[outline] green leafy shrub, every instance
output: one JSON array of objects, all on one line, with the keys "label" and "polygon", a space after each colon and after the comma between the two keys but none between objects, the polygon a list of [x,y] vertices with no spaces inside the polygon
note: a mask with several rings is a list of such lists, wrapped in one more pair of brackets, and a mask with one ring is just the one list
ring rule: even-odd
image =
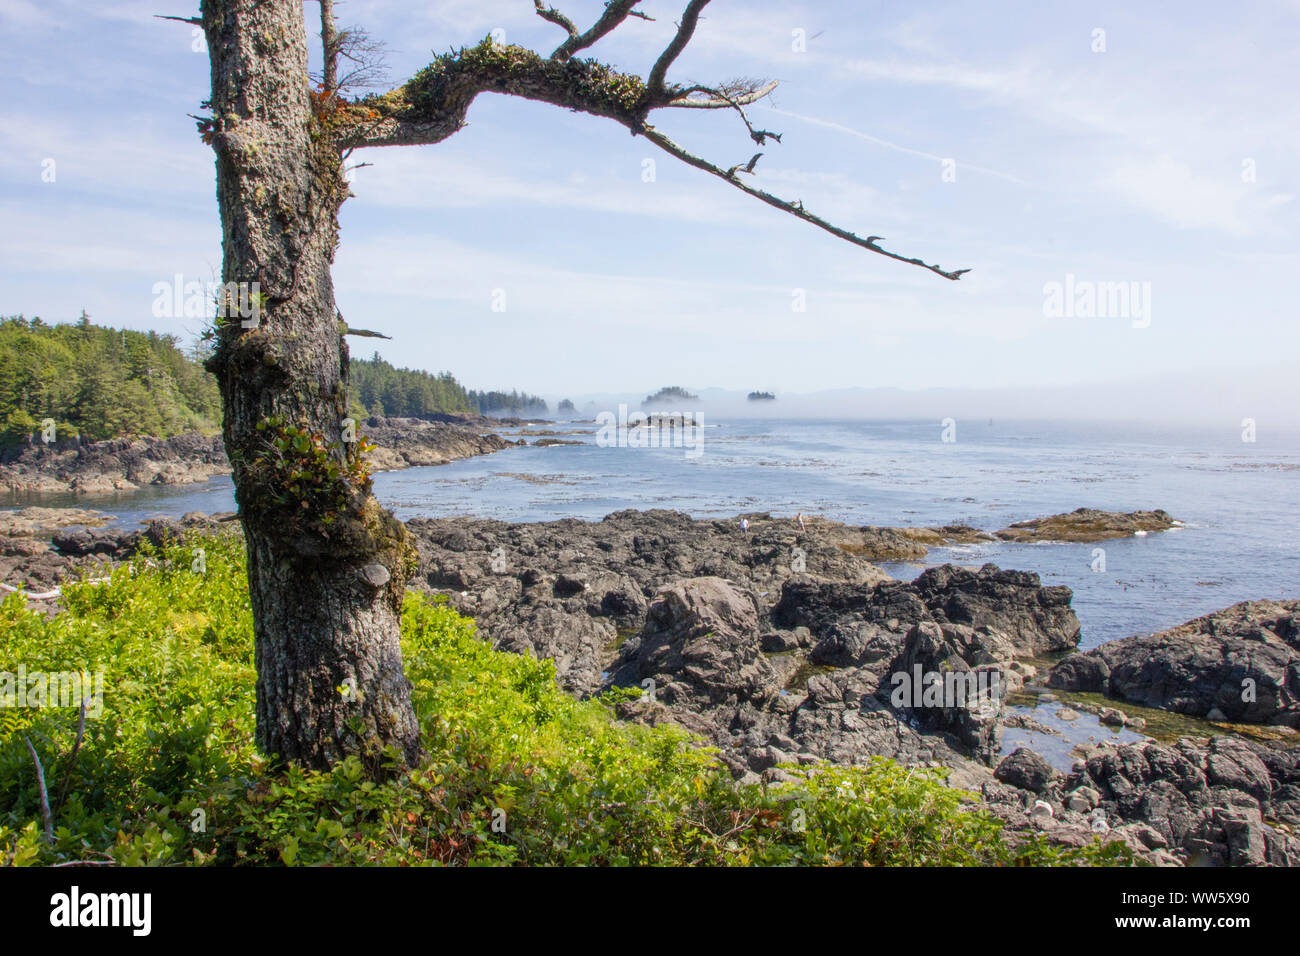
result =
[{"label": "green leafy shrub", "polygon": [[[105,670],[103,714],[90,720],[74,759],[78,709],[45,707],[0,722],[0,865],[48,864],[73,860],[110,860],[122,864],[321,864],[1022,865],[1130,862],[1118,847],[1063,851],[1032,841],[1015,848],[1001,838],[999,825],[961,792],[944,786],[937,771],[904,769],[884,759],[862,768],[791,768],[795,783],[737,788],[709,750],[678,728],[629,726],[612,718],[613,704],[632,690],[580,702],[558,690],[552,663],[495,651],[475,634],[474,624],[439,602],[408,594],[402,644],[427,755],[420,767],[380,783],[366,779],[357,760],[344,761],[328,772],[270,771],[252,745],[255,676],[242,544],[235,535],[192,537],[116,570],[108,582],[67,587],[67,612],[51,618],[27,610],[19,595],[0,603],[0,671]],[[42,757],[53,806],[53,842],[46,841],[28,739]]]}]

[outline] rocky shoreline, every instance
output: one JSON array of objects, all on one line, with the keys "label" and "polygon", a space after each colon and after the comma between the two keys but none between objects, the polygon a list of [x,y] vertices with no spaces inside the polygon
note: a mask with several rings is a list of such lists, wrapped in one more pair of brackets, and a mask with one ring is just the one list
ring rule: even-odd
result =
[{"label": "rocky shoreline", "polygon": [[[917,560],[934,546],[994,537],[976,528],[862,528],[814,518],[799,522],[760,513],[716,521],[658,510],[617,512],[596,523],[573,520],[519,524],[480,519],[417,519],[407,522],[421,557],[412,587],[438,595],[477,620],[480,632],[499,649],[553,659],[560,684],[579,696],[631,685],[644,693],[618,706],[622,719],[650,724],[674,722],[706,738],[739,781],[784,781],[786,765],[859,764],[884,756],[912,766],[946,766],[951,784],[971,791],[1007,824],[1010,837],[1040,832],[1061,845],[1081,845],[1097,836],[1120,841],[1151,863],[1300,864],[1300,754],[1293,748],[1300,669],[1300,602],[1250,602],[1155,635],[1131,637],[1082,654],[1069,588],[1043,586],[1037,574],[997,568],[933,567],[909,581],[892,580],[876,563]],[[1076,750],[1074,767],[1063,773],[1025,747],[999,759],[1003,728],[1018,725],[1007,696],[1049,688],[1109,695],[1116,706],[1101,719],[1141,729],[1121,711],[1130,702],[1198,716],[1265,723],[1278,728],[1278,740],[1264,744],[1207,728],[1205,736],[1104,744]],[[0,538],[0,570],[8,582],[24,575],[30,586],[122,560],[144,540],[157,540],[180,529],[221,527],[216,517],[192,515],[173,525],[157,521],[141,531],[82,527],[56,530],[43,553],[11,556],[6,550],[45,544],[31,535]],[[1160,512],[1090,513],[1085,534],[1131,535]],[[1235,708],[1231,692],[1254,680],[1253,707]],[[1070,526],[1071,514],[1038,521],[1038,529]]]},{"label": "rocky shoreline", "polygon": [[[34,441],[0,451],[0,487],[12,494],[29,495],[62,494],[99,495],[133,491],[147,486],[196,484],[231,471],[221,437],[194,432],[166,439],[128,438],[82,443],[76,438],[48,445]],[[402,418],[370,418],[358,424],[360,433],[376,447],[369,455],[376,472],[440,464],[488,453],[528,443],[523,437],[512,443],[496,433],[499,428],[526,424],[520,419],[492,419],[475,415],[439,415],[424,419]]]}]

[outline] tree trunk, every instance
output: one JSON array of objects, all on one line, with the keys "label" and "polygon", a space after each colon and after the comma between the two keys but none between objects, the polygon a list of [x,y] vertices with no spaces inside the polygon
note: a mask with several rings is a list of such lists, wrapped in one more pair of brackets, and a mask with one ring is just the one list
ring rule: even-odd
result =
[{"label": "tree trunk", "polygon": [[[200,128],[216,152],[217,192],[223,230],[223,296],[210,368],[218,377],[224,408],[223,432],[244,530],[256,641],[258,746],[280,760],[322,769],[348,754],[360,755],[373,772],[384,762],[384,750],[408,766],[418,758],[418,729],[402,667],[399,638],[401,600],[415,557],[403,526],[372,497],[360,447],[345,422],[347,358],[329,272],[337,240],[338,210],[347,195],[341,158],[330,131],[332,97],[314,96],[309,86],[305,27],[301,0],[203,0],[202,18],[211,58],[213,120]],[[235,301],[252,307],[236,314]]]}]

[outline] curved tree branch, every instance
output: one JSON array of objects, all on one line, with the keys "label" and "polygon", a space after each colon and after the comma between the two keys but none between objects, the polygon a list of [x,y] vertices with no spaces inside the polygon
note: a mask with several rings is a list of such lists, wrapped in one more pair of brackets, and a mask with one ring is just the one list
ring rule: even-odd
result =
[{"label": "curved tree branch", "polygon": [[547,21],[559,26],[567,32],[570,39],[578,38],[580,32],[572,20],[554,8],[545,6],[541,0],[534,0],[535,9],[538,16]]},{"label": "curved tree branch", "polygon": [[490,40],[440,56],[405,84],[383,95],[340,104],[326,122],[343,150],[372,146],[428,144],[440,142],[464,127],[469,106],[480,93],[493,92],[539,101],[613,120],[683,162],[712,175],[763,202],[868,251],[927,270],[954,281],[971,270],[951,270],[882,248],[880,236],[860,236],[806,210],[800,200],[787,200],[739,180],[740,173],[752,174],[761,154],[727,169],[692,153],[646,122],[649,113],[662,108],[733,109],[740,114],[753,141],[762,146],[770,139],[780,143],[780,134],[754,128],[742,107],[768,96],[777,85],[742,79],[717,86],[668,86],[666,73],[693,36],[701,12],[710,0],[689,0],[674,37],[644,80],[592,59],[573,59],[573,54],[594,44],[631,16],[643,16],[633,9],[640,0],[609,0],[600,19],[584,33],[560,11],[533,0],[538,15],[568,32],[568,37],[548,58],[520,46],[495,44]]},{"label": "curved tree branch", "polygon": [[[580,50],[588,48],[612,31],[633,14],[633,9],[640,0],[612,0],[607,3],[605,11],[593,26],[584,33],[576,34],[576,27],[570,35],[551,55],[551,59],[561,61],[567,60]],[[558,22],[544,14],[538,13],[552,22]],[[572,21],[564,18],[567,23],[566,29],[572,25]]]},{"label": "curved tree branch", "polygon": [[668,69],[686,47],[694,33],[701,10],[706,6],[709,0],[690,0],[683,14],[674,38],[665,49],[653,66],[647,78],[646,84],[652,94],[663,92],[666,74]]},{"label": "curved tree branch", "polygon": [[760,154],[751,159],[747,168],[743,165],[725,170],[706,160],[689,152],[652,127],[646,126],[640,131],[649,141],[687,164],[716,176],[738,189],[774,207],[797,217],[837,237],[868,250],[895,260],[924,268],[950,280],[957,280],[970,269],[948,271],[917,258],[907,257],[882,248],[877,244],[885,237],[875,236],[863,237],[837,226],[805,209],[800,201],[788,201],[762,190],[748,185],[736,178],[738,172],[751,172]]}]

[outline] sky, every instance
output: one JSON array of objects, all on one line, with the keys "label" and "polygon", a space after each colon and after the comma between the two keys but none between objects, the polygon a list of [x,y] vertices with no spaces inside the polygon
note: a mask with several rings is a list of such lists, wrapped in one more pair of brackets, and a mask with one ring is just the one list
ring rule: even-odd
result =
[{"label": "sky", "polygon": [[[354,340],[354,355],[377,351],[396,366],[451,371],[469,388],[517,388],[556,397],[651,392],[664,385],[800,393],[861,388],[1005,390],[1045,400],[1094,386],[1131,411],[1168,404],[1174,380],[1214,413],[1214,396],[1233,392],[1221,415],[1294,412],[1300,341],[1295,285],[1300,272],[1300,43],[1300,0],[1051,3],[713,2],[669,79],[709,83],[740,76],[779,80],[775,95],[750,111],[754,125],[783,134],[765,146],[753,182],[905,255],[972,271],[957,282],[855,248],[680,163],[612,122],[506,97],[483,94],[470,110],[468,127],[440,145],[359,150],[335,268],[336,298],[349,324],[390,334],[392,341]],[[188,25],[154,18],[195,14],[194,0],[0,0],[0,312],[71,322],[85,309],[96,323],[196,335],[201,319],[154,316],[156,282],[216,279],[221,259],[212,156],[189,119],[208,92],[207,56]],[[417,4],[346,0],[338,15],[388,43],[391,80],[401,82],[441,53],[489,34],[548,52],[563,36],[524,0],[431,0]],[[734,113],[666,110],[651,120],[676,141],[726,168],[757,151]],[[671,35],[683,0],[644,0],[652,21],[630,20],[589,52],[643,76]],[[598,0],[554,0],[584,26],[604,8]]]}]

